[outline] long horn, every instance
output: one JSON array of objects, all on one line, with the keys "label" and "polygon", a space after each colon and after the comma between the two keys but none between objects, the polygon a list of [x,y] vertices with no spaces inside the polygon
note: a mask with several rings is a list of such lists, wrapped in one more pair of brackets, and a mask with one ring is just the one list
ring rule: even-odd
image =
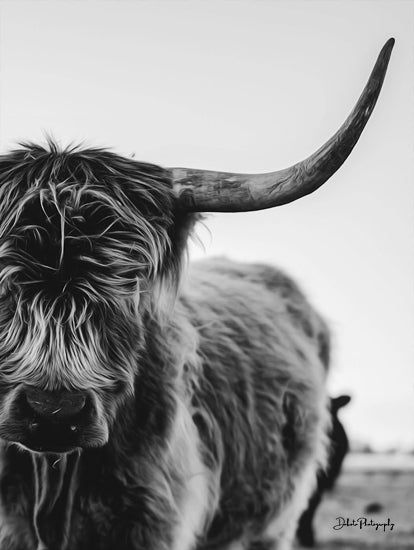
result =
[{"label": "long horn", "polygon": [[353,110],[339,130],[319,149],[306,159],[288,168],[274,172],[259,174],[243,174],[183,168],[173,168],[169,169],[175,192],[181,206],[185,211],[202,212],[234,212],[266,209],[291,202],[313,192],[326,182],[340,167],[348,157],[358,140],[374,108],[382,86],[393,46],[395,41],[392,37],[386,43],[381,51],[368,81],[360,97]]}]

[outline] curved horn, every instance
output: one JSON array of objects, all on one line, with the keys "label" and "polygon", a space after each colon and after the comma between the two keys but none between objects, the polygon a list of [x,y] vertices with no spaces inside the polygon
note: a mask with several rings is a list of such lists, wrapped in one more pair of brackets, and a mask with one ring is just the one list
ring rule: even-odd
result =
[{"label": "curved horn", "polygon": [[387,68],[393,46],[395,41],[391,37],[382,49],[368,81],[360,97],[353,110],[339,130],[319,149],[306,159],[288,168],[275,172],[260,174],[242,174],[183,168],[173,168],[169,170],[175,192],[183,209],[187,211],[200,212],[231,212],[261,210],[291,202],[313,192],[329,179],[340,167],[348,157],[358,140],[373,110],[380,92]]}]

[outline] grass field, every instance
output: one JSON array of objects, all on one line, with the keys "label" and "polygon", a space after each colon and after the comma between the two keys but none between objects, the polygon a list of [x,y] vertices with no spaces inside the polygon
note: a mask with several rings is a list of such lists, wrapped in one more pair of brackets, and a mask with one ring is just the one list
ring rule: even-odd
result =
[{"label": "grass field", "polygon": [[[335,489],[331,494],[327,493],[315,517],[316,548],[323,550],[339,549],[344,550],[370,549],[381,550],[414,550],[414,457],[409,456],[400,461],[391,456],[373,456],[357,457],[350,455]],[[385,531],[381,526],[377,531],[373,526],[358,527],[344,527],[338,530],[333,529],[334,525],[338,524],[337,517],[353,519],[366,518],[368,522],[387,523],[389,518],[394,525],[392,531],[388,526]]]}]

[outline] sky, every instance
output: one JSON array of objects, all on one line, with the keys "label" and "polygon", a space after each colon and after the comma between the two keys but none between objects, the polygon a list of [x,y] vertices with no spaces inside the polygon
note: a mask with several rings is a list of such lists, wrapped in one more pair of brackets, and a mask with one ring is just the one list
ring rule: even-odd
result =
[{"label": "sky", "polygon": [[47,133],[60,142],[112,147],[116,152],[165,166],[182,166],[238,172],[264,172],[284,168],[310,155],[338,129],[359,97],[382,45],[393,35],[396,43],[382,92],[372,117],[355,149],[343,167],[317,192],[292,204],[262,212],[209,215],[197,233],[202,246],[194,242],[189,248],[193,259],[222,254],[237,260],[266,262],[282,267],[300,283],[314,305],[322,312],[332,329],[334,346],[329,388],[332,396],[347,392],[354,398],[341,416],[352,438],[381,450],[391,448],[414,449],[414,338],[414,257],[413,253],[414,159],[414,3],[410,1],[201,1],[55,1],[0,1],[0,151],[4,152],[21,140],[43,141]]}]

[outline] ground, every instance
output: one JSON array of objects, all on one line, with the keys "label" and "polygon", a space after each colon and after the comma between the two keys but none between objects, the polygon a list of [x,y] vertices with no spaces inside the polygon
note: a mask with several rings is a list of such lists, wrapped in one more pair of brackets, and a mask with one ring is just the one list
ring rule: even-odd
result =
[{"label": "ground", "polygon": [[[408,455],[404,457],[389,455],[349,455],[343,471],[333,492],[325,496],[315,518],[315,531],[317,539],[316,549],[325,550],[366,550],[414,550],[414,457]],[[366,518],[367,522],[386,523],[394,523],[394,529],[387,527],[385,531],[380,526],[378,530],[371,526],[366,526],[361,529],[357,526],[334,530],[333,526],[338,524],[337,517],[353,519]]]}]

